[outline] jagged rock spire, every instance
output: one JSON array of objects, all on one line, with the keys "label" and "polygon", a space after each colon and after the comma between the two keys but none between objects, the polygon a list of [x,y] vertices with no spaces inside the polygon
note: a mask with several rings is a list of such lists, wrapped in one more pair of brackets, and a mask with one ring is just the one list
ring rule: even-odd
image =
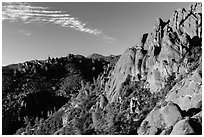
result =
[{"label": "jagged rock spire", "polygon": [[196,3],[195,5],[191,5],[188,10],[184,9],[180,9],[174,12],[170,20],[166,21],[166,22],[159,18],[157,20],[152,33],[145,33],[137,45],[126,50],[117,63],[113,72],[114,72],[110,77],[109,81],[106,83],[106,87],[105,89],[107,97],[110,101],[117,101],[120,94],[121,89],[125,83],[130,83],[128,82],[135,81],[146,80],[152,93],[160,91],[164,86],[170,77],[174,77],[178,78],[188,72],[189,68],[187,67],[188,61],[185,62],[186,55],[192,47],[197,46],[201,46],[202,30],[202,7],[201,3]]}]

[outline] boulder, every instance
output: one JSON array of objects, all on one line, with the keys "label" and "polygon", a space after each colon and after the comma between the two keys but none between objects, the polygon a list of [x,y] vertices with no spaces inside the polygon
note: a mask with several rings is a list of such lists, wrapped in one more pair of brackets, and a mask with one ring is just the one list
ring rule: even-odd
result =
[{"label": "boulder", "polygon": [[194,130],[190,124],[189,119],[190,118],[186,118],[186,119],[181,120],[178,122],[176,124],[173,128],[173,129],[170,135],[186,135],[195,134]]},{"label": "boulder", "polygon": [[165,107],[161,108],[161,112],[165,122],[166,126],[166,127],[170,127],[176,124],[176,122],[182,119],[181,111],[179,107],[171,102],[169,102]]},{"label": "boulder", "polygon": [[188,109],[197,107],[197,105],[202,99],[202,86],[201,88],[202,83],[202,79],[200,73],[200,72],[202,68],[200,67],[198,67],[195,71],[190,74],[187,78],[185,78],[181,81],[176,84],[170,91],[167,95],[166,97],[166,101],[171,101],[179,105],[179,106],[182,110],[186,110],[187,111]]},{"label": "boulder", "polygon": [[[169,132],[170,132],[169,130],[180,120],[182,119],[181,111],[179,107],[173,103],[172,102],[168,102],[166,105],[162,106],[156,106],[149,114],[146,119],[142,122],[140,127],[138,130],[138,134],[141,135],[154,135],[159,133],[156,131],[161,131],[165,132],[166,135],[168,131]],[[161,133],[163,134],[165,133]]]}]

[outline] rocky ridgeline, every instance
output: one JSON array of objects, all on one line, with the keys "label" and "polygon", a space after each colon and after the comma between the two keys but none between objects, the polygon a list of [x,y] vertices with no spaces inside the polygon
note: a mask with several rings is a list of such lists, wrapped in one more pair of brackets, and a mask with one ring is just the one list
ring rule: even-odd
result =
[{"label": "rocky ridgeline", "polygon": [[[169,81],[173,81],[166,97],[166,105],[164,106],[158,105],[154,108],[143,122],[142,121],[141,127],[138,131],[138,134],[193,134],[196,132],[202,133],[197,128],[201,129],[202,122],[198,122],[200,117],[202,118],[201,112],[202,112],[202,72],[202,42],[201,44],[202,36],[202,6],[199,2],[194,5],[191,5],[188,10],[182,9],[175,11],[171,19],[166,22],[159,18],[155,24],[153,32],[148,34],[144,34],[138,44],[126,50],[117,63],[114,70],[110,76],[109,80],[106,84],[105,91],[109,102],[120,102],[122,88],[124,85],[133,81],[144,81],[145,83],[144,87],[149,88],[151,93],[156,93],[164,89]],[[197,116],[193,116],[196,112],[200,112]],[[186,111],[185,115],[183,111]]]},{"label": "rocky ridgeline", "polygon": [[199,58],[201,63],[201,52],[196,53],[198,58],[191,58],[187,55],[192,54],[192,50],[196,48],[201,49],[201,32],[202,34],[201,25],[201,14],[202,16],[201,4],[196,4],[191,6],[187,12],[185,9],[175,11],[170,21],[165,22],[161,19],[158,19],[155,25],[153,33],[148,34],[144,34],[140,42],[133,47],[127,49],[118,62],[115,67],[115,69],[106,87],[106,91],[109,101],[114,101],[118,100],[120,89],[124,82],[129,81],[138,81],[143,80],[147,81],[147,85],[150,89],[152,93],[157,92],[163,87],[170,77],[174,77],[177,79],[183,76],[189,72],[193,65],[197,65],[196,63],[201,64],[198,62]]}]

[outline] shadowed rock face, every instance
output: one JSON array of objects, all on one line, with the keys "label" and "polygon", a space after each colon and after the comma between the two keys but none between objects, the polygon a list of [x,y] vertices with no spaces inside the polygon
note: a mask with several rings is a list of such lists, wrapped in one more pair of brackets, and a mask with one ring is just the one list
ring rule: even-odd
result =
[{"label": "shadowed rock face", "polygon": [[159,18],[155,24],[153,32],[148,34],[144,34],[139,43],[133,47],[126,50],[117,63],[113,72],[110,76],[108,83],[106,83],[106,91],[107,97],[110,102],[117,102],[120,95],[121,89],[125,83],[132,81],[136,81],[145,80],[148,88],[150,88],[151,93],[159,92],[165,85],[169,79],[180,79],[192,70],[194,66],[198,66],[201,55],[201,42],[202,32],[201,28],[202,26],[200,23],[202,22],[201,15],[202,15],[201,4],[197,3],[197,4],[190,6],[188,10],[182,9],[175,11],[171,19],[166,22]]}]

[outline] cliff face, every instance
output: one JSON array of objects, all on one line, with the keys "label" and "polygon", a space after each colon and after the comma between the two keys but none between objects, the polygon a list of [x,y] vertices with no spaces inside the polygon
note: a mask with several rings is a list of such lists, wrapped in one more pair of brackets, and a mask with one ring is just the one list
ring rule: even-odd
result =
[{"label": "cliff face", "polygon": [[159,18],[156,23],[154,27],[153,32],[149,34],[144,34],[139,43],[132,47],[126,50],[117,63],[113,72],[110,77],[105,89],[108,98],[110,102],[114,102],[119,100],[120,96],[120,92],[123,85],[131,81],[138,81],[145,80],[146,88],[150,88],[151,93],[158,92],[163,88],[169,79],[180,79],[187,74],[198,65],[201,60],[201,50],[202,26],[201,22],[202,10],[201,4],[198,3],[190,6],[188,10],[182,9],[175,11],[171,19],[166,22]]},{"label": "cliff face", "polygon": [[145,72],[145,65],[144,63],[146,51],[143,49],[144,43],[147,37],[147,34],[144,34],[141,40],[140,44],[139,44],[135,47],[130,48],[126,50],[124,54],[121,56],[119,60],[115,66],[115,68],[111,74],[110,77],[109,81],[106,83],[105,90],[107,94],[108,99],[111,101],[118,101],[119,94],[122,87],[125,83],[127,84],[132,81],[137,81],[141,79],[141,74]]},{"label": "cliff face", "polygon": [[[153,32],[149,34],[144,34],[140,42],[133,47],[126,50],[117,63],[113,72],[110,77],[105,89],[107,97],[110,102],[119,102],[122,94],[121,91],[123,86],[134,81],[144,81],[144,88],[149,89],[152,94],[160,92],[170,83],[170,87],[165,98],[162,102],[157,103],[156,107],[152,110],[141,124],[141,126],[138,130],[138,134],[197,134],[202,132],[195,128],[203,124],[198,120],[202,118],[202,51],[202,8],[201,4],[197,3],[195,5],[191,5],[188,10],[182,9],[175,11],[171,19],[166,22],[159,18],[155,24]],[[188,116],[188,119],[184,118]]]}]

